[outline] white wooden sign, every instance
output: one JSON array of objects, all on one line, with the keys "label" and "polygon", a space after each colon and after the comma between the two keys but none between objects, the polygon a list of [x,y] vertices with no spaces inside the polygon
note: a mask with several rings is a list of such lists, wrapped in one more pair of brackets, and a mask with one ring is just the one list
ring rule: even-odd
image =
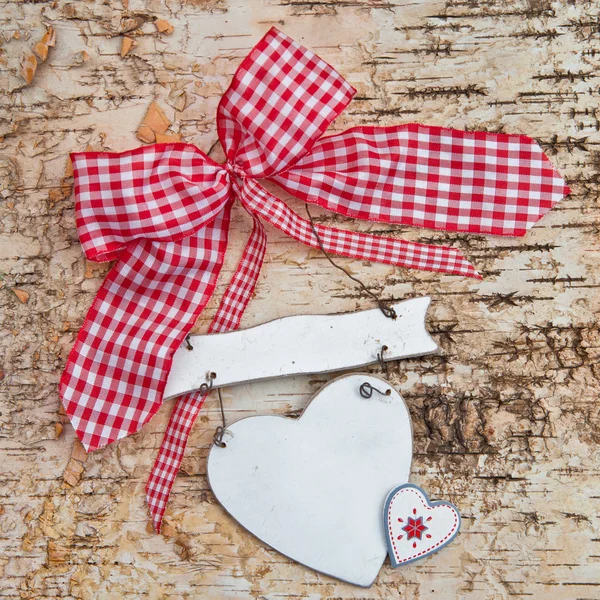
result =
[{"label": "white wooden sign", "polygon": [[175,354],[165,391],[165,398],[170,398],[198,389],[207,382],[207,373],[215,373],[214,387],[298,374],[328,372],[364,366],[377,362],[377,355],[384,345],[388,347],[383,356],[384,360],[393,360],[434,353],[439,349],[425,328],[425,315],[430,302],[430,297],[420,297],[395,304],[396,320],[388,319],[377,309],[338,315],[310,315],[287,317],[248,329],[221,334],[194,336],[190,338],[193,349],[189,351],[184,344]]},{"label": "white wooden sign", "polygon": [[[226,448],[212,447],[208,461],[208,477],[214,494],[229,513],[249,531],[283,554],[311,568],[356,585],[367,587],[374,582],[388,551],[382,515],[386,498],[393,488],[408,481],[412,455],[412,433],[409,413],[401,396],[383,379],[360,373],[337,378],[321,389],[298,420],[275,416],[248,417],[227,427],[224,439]],[[359,390],[364,382],[390,395],[374,392],[370,398],[362,397]]]}]

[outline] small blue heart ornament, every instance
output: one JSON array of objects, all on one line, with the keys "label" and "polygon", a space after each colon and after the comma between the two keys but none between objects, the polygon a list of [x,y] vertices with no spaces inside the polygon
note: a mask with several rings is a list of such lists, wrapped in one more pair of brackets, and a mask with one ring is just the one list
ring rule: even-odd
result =
[{"label": "small blue heart ornament", "polygon": [[404,565],[431,555],[450,543],[457,536],[461,523],[461,519],[458,509],[451,503],[444,501],[430,501],[426,493],[416,485],[408,483],[394,488],[387,497],[384,507],[383,517],[390,560],[393,567]]}]

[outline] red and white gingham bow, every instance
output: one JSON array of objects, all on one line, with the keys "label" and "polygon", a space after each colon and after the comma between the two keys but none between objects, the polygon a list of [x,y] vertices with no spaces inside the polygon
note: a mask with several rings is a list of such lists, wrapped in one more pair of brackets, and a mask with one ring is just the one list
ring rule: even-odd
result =
[{"label": "red and white gingham bow", "polygon": [[[333,136],[321,138],[328,126],[346,107],[356,91],[328,64],[277,30],[272,28],[243,61],[218,107],[217,120],[219,137],[227,157],[226,165],[216,163],[195,146],[181,143],[159,144],[121,153],[89,152],[73,154],[77,229],[87,259],[98,261],[117,260],[100,289],[80,331],[61,380],[61,398],[84,448],[91,451],[139,430],[158,410],[173,356],[211,296],[224,258],[232,202],[237,198],[254,219],[253,229],[241,260],[212,323],[210,332],[223,332],[237,328],[254,289],[265,254],[266,236],[261,218],[308,246],[320,247],[309,223],[261,186],[257,179],[269,179],[303,200],[341,214],[367,220],[465,232],[515,236],[522,235],[570,190],[534,141],[524,136],[460,131],[414,124],[389,127],[357,127]],[[330,253],[406,267],[479,277],[460,251],[315,225],[325,248]],[[183,455],[187,437],[205,398],[199,393],[183,396],[176,404],[147,487],[147,496],[156,529],[160,529],[166,503]]]}]

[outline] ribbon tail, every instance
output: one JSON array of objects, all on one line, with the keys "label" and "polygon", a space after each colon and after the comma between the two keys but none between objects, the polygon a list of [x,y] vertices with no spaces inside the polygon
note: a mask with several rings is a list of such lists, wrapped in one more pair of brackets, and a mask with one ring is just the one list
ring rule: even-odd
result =
[{"label": "ribbon tail", "polygon": [[308,153],[290,169],[270,178],[296,197],[340,214],[359,219],[478,234],[521,236],[569,192],[569,188],[536,142],[527,136],[463,131],[417,124],[386,127],[361,126],[319,140]]},{"label": "ribbon tail", "polygon": [[178,242],[154,242],[146,240],[130,244],[117,263],[109,272],[88,313],[71,352],[61,379],[60,394],[66,411],[78,436],[87,450],[91,451],[139,430],[158,410],[174,352],[178,348],[212,295],[225,253],[230,209],[226,207],[213,224]]},{"label": "ribbon tail", "polygon": [[[146,486],[146,495],[148,506],[155,529],[160,533],[163,518],[171,491],[182,461],[190,432],[208,394],[193,393],[178,398],[173,410],[160,448]],[[237,329],[255,288],[265,255],[267,239],[264,228],[258,217],[251,213],[254,222],[253,228],[239,263],[210,326],[209,333],[219,333]]]},{"label": "ribbon tail", "polygon": [[181,464],[191,429],[206,399],[207,394],[194,393],[178,398],[171,415],[165,434],[146,486],[146,495],[149,511],[156,531],[160,533],[164,514],[173,485]]},{"label": "ribbon tail", "polygon": [[[351,258],[366,260],[408,268],[427,270],[472,277],[482,279],[479,274],[458,249],[445,246],[435,246],[358,232],[354,232],[318,225],[314,225],[326,251]],[[274,226],[291,237],[313,248],[319,248],[320,246],[309,221],[299,216],[282,201],[265,190],[262,186],[252,179],[246,179],[240,199],[248,209],[259,214]]]},{"label": "ribbon tail", "polygon": [[263,225],[255,214],[250,213],[253,219],[253,228],[235,273],[222,299],[216,314],[209,328],[209,333],[220,333],[237,329],[240,324],[242,317],[255,289],[265,256],[267,241],[266,233]]}]

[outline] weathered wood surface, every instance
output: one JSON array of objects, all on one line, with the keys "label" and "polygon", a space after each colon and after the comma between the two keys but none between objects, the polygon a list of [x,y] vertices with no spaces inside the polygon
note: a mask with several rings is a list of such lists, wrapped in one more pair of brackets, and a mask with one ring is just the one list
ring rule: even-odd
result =
[{"label": "weathered wood surface", "polygon": [[[600,3],[581,0],[315,1],[165,0],[117,2],[4,2],[0,2],[1,49],[0,237],[1,409],[0,597],[88,599],[295,598],[546,598],[570,600],[600,598],[600,383],[598,315],[600,301],[599,172]],[[400,299],[423,293],[433,297],[430,325],[444,353],[394,364],[390,378],[409,403],[415,430],[414,482],[459,506],[464,517],[463,531],[448,550],[397,571],[385,566],[373,588],[362,591],[295,565],[242,531],[219,507],[206,484],[206,457],[218,415],[213,397],[196,425],[168,510],[164,536],[155,535],[148,525],[143,490],[172,406],[170,401],[140,434],[86,457],[59,412],[57,382],[68,351],[108,267],[84,261],[76,236],[70,178],[65,171],[68,152],[93,147],[118,151],[140,144],[134,134],[154,98],[185,139],[207,150],[217,142],[214,116],[218,99],[247,49],[274,23],[334,64],[360,92],[335,127],[417,121],[448,126],[525,133],[539,140],[571,185],[574,192],[523,239],[498,239],[355,223],[317,212],[323,221],[461,247],[484,275],[483,282],[342,260],[386,297]],[[269,229],[269,252],[256,294],[243,323],[248,326],[290,314],[348,311],[373,305],[319,255]],[[224,400],[230,421],[252,414],[296,415],[330,376],[292,378],[226,390]],[[46,24],[56,28],[56,43],[28,86],[18,75],[20,61],[44,33]],[[218,290],[222,294],[250,227],[240,209],[235,214],[231,248]],[[166,18],[175,28],[171,35],[159,34],[152,21]],[[124,31],[138,44],[123,59],[120,54]],[[215,297],[196,328],[203,332],[218,303]]]}]

